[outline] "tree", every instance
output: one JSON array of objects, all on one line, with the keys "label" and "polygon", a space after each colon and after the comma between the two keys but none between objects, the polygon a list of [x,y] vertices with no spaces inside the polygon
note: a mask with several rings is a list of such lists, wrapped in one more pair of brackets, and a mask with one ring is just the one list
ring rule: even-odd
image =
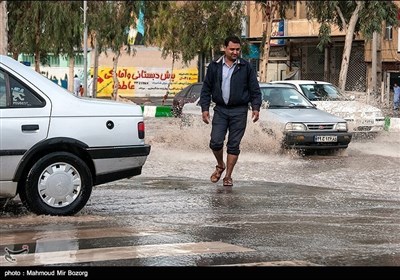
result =
[{"label": "tree", "polygon": [[[113,80],[114,84],[112,96],[113,99],[117,99],[118,95],[118,90],[119,84],[117,74],[118,60],[122,51],[124,51],[130,54],[135,54],[135,49],[129,44],[127,44],[127,31],[130,25],[135,25],[135,19],[140,6],[147,2],[137,1],[111,1],[101,2],[93,1],[89,6],[88,21],[89,25],[88,27],[93,37],[95,35],[98,54],[104,53],[107,55],[110,50],[113,54]],[[96,79],[97,73],[96,73],[93,78]]]},{"label": "tree", "polygon": [[[180,54],[182,47],[176,39],[179,35],[179,31],[181,26],[180,16],[178,16],[180,13],[180,9],[177,7],[176,2],[167,2],[163,3],[160,3],[154,13],[157,14],[157,21],[149,25],[154,26],[152,36],[149,36],[148,42],[150,42],[153,44],[162,48],[162,56],[164,59],[170,56],[172,57],[171,74],[173,74],[175,62],[180,58],[179,52]],[[163,105],[167,98],[169,93],[171,82],[172,75],[171,75],[168,83],[167,90],[163,97]],[[164,34],[168,34],[171,36],[164,36]]]},{"label": "tree", "polygon": [[212,59],[220,52],[224,39],[229,35],[234,34],[240,36],[242,26],[242,21],[244,14],[242,1],[188,1],[180,2],[176,5],[160,6],[158,10],[154,10],[152,16],[154,17],[149,27],[149,32],[148,43],[159,46],[162,50],[164,55],[172,55],[174,60],[181,59],[183,63],[188,63],[198,56],[207,59]]},{"label": "tree", "polygon": [[346,33],[338,85],[341,90],[345,91],[346,82],[352,44],[353,39],[357,34],[361,34],[367,41],[371,39],[374,32],[382,33],[382,23],[385,22],[389,25],[397,26],[397,8],[393,1],[325,1],[322,6],[320,2],[314,1],[306,1],[306,5],[308,9],[308,17],[316,19],[321,25],[319,32],[320,42],[318,47],[323,48],[326,44],[330,43],[331,25],[334,24],[338,26],[340,30]]},{"label": "tree", "polygon": [[7,6],[9,25],[8,36],[9,34],[9,50],[15,51],[14,52],[13,56],[18,55],[18,53],[33,54],[35,61],[35,70],[40,73],[40,63],[46,63],[47,54],[52,40],[52,35],[49,31],[49,27],[52,23],[54,15],[51,14],[50,9],[52,2],[48,1],[7,1]]},{"label": "tree", "polygon": [[255,1],[256,3],[261,9],[263,17],[263,21],[261,22],[263,25],[263,29],[262,33],[263,37],[261,47],[262,45],[261,54],[262,58],[260,60],[260,82],[267,82],[267,71],[270,53],[270,43],[272,32],[272,22],[278,15],[281,19],[285,18],[286,9],[290,8],[292,4],[291,1],[284,1],[280,0],[270,1],[262,0],[260,1]]},{"label": "tree", "polygon": [[48,51],[52,52],[55,55],[62,55],[69,58],[69,64],[68,89],[73,92],[73,85],[75,62],[75,55],[82,52],[82,46],[83,40],[82,35],[83,25],[82,18],[81,1],[70,1],[60,2],[51,2],[48,8],[53,19],[52,24],[48,27],[52,39]]}]

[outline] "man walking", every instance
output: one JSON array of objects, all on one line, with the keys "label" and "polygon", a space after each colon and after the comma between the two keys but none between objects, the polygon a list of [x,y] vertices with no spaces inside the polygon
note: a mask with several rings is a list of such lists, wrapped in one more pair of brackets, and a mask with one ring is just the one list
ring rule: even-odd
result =
[{"label": "man walking", "polygon": [[[226,168],[226,172],[223,182],[223,186],[233,186],[232,173],[237,162],[240,151],[240,144],[241,140],[244,135],[247,123],[248,107],[251,106],[252,112],[252,119],[255,123],[259,118],[259,112],[261,104],[261,93],[255,70],[252,67],[247,61],[239,57],[241,49],[241,40],[236,36],[230,36],[225,39],[224,46],[225,46],[224,55],[217,60],[210,63],[204,80],[199,103],[201,107],[203,120],[207,125],[210,120],[209,108],[211,101],[215,102],[214,113],[212,121],[211,137],[209,145],[216,159],[217,163],[215,170],[209,179],[214,183],[218,182]],[[223,149],[225,137],[228,131],[227,152],[226,165],[223,159]]]},{"label": "man walking", "polygon": [[393,86],[394,91],[393,108],[394,110],[398,110],[400,106],[400,88],[397,83],[394,83],[394,88]]},{"label": "man walking", "polygon": [[80,94],[80,88],[81,84],[80,79],[79,79],[77,74],[75,74],[74,79],[74,94],[77,96],[81,95]]}]

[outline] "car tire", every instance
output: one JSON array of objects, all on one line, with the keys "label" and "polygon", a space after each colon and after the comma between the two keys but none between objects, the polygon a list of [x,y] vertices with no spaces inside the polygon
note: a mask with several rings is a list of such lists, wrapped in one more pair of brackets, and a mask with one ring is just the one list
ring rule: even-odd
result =
[{"label": "car tire", "polygon": [[84,161],[75,155],[67,152],[54,152],[43,157],[33,164],[28,173],[25,186],[20,191],[20,197],[25,206],[32,212],[39,215],[42,214],[61,216],[72,215],[80,211],[86,204],[91,194],[93,183],[91,173],[88,167]]},{"label": "car tire", "polygon": [[172,109],[172,113],[175,118],[181,117],[182,112],[182,108],[180,107],[173,107]]}]

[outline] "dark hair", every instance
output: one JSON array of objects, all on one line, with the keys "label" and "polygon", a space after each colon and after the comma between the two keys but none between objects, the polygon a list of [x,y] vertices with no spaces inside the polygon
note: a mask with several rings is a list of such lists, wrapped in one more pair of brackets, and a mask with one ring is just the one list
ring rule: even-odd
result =
[{"label": "dark hair", "polygon": [[225,47],[227,47],[229,43],[229,42],[238,43],[236,44],[241,44],[241,41],[239,37],[235,36],[229,36],[225,39],[224,43]]}]

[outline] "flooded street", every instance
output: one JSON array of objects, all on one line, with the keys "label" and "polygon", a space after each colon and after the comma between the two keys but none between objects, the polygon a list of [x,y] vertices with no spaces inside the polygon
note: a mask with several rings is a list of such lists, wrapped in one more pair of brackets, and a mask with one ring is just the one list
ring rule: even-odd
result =
[{"label": "flooded street", "polygon": [[277,141],[263,134],[257,124],[249,124],[241,148],[241,155],[233,173],[234,185],[232,189],[222,188],[222,182],[214,184],[208,180],[216,164],[208,145],[211,126],[196,121],[189,126],[182,126],[178,118],[147,118],[146,123],[146,140],[153,146],[141,176],[95,187],[86,208],[73,217],[36,216],[29,213],[18,203],[10,206],[11,212],[1,214],[0,252],[7,248],[15,252],[27,248],[28,254],[12,255],[15,261],[1,257],[0,266],[65,265],[77,267],[86,266],[299,266],[400,266],[400,134],[386,132],[374,139],[354,139],[347,150],[339,154],[302,156],[292,151],[281,152]]},{"label": "flooded street", "polygon": [[[279,149],[279,143],[261,131],[258,124],[249,123],[248,127],[241,146],[241,153],[233,174],[233,180],[243,180],[301,184],[322,187],[347,190],[351,190],[367,196],[400,199],[400,133],[392,133],[384,132],[375,139],[353,139],[346,151],[336,155],[322,156],[309,156],[303,157],[292,151],[281,153]],[[192,126],[179,128],[180,120],[172,118],[158,119],[147,119],[147,140],[152,144],[152,150],[142,174],[143,176],[154,177],[163,176],[186,177],[204,180],[210,176],[216,163],[208,144],[211,126],[196,120]]]}]

